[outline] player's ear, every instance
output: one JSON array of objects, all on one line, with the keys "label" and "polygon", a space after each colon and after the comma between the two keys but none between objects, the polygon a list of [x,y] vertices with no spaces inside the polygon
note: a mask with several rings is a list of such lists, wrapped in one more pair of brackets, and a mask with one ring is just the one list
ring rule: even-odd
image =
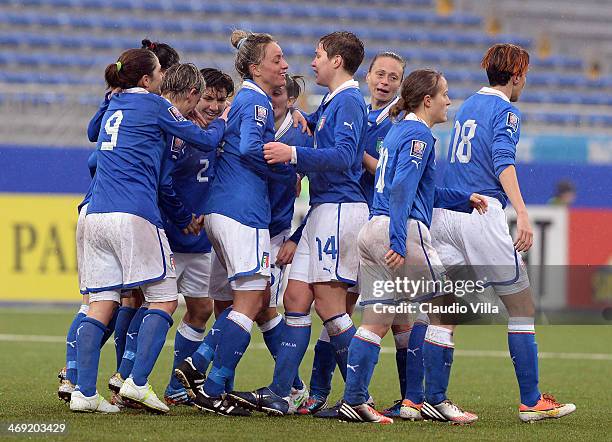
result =
[{"label": "player's ear", "polygon": [[342,67],[343,63],[343,61],[342,56],[338,55],[335,55],[333,58],[332,63],[333,67],[337,69]]},{"label": "player's ear", "polygon": [[431,107],[432,97],[429,95],[425,95],[425,96],[423,100],[425,107],[427,108]]},{"label": "player's ear", "polygon": [[249,64],[249,69],[253,78],[261,76],[261,70],[259,64],[251,64],[250,66]]}]

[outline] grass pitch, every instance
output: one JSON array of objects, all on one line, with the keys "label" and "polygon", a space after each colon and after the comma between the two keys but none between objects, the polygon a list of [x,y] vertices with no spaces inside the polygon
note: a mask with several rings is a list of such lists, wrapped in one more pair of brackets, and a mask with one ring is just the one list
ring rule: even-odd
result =
[{"label": "grass pitch", "polygon": [[[73,309],[28,309],[0,308],[0,420],[1,424],[29,422],[65,422],[69,426],[67,435],[10,435],[0,432],[0,439],[15,440],[27,438],[39,440],[119,441],[242,440],[309,440],[356,441],[413,439],[418,440],[577,440],[609,440],[612,429],[612,326],[538,326],[537,337],[540,354],[540,388],[555,394],[560,401],[573,401],[579,409],[568,418],[523,425],[518,419],[518,391],[511,361],[507,356],[506,330],[504,326],[461,326],[455,334],[456,352],[448,396],[465,408],[477,413],[480,419],[475,425],[462,427],[430,422],[412,423],[399,420],[388,426],[346,423],[303,417],[270,418],[264,415],[234,419],[202,413],[193,408],[175,407],[164,417],[128,410],[116,415],[73,414],[56,396],[58,370],[64,365],[65,351],[64,336],[74,314]],[[264,347],[260,332],[254,327],[252,344],[237,369],[236,389],[251,389],[269,384],[272,372],[272,359]],[[389,406],[399,395],[392,338],[386,337],[370,390],[379,409]],[[167,383],[172,361],[172,348],[166,346],[151,376],[151,382],[160,398]],[[103,348],[98,383],[98,390],[108,398],[106,382],[114,372],[115,356],[112,341]],[[313,354],[308,350],[300,374],[308,383]],[[342,394],[342,381],[337,371],[331,400],[337,400]],[[314,326],[312,337],[313,345],[318,335],[318,326]],[[590,359],[583,359],[575,353],[583,353]],[[176,323],[183,312],[176,312]],[[174,338],[174,328],[167,337]]]}]

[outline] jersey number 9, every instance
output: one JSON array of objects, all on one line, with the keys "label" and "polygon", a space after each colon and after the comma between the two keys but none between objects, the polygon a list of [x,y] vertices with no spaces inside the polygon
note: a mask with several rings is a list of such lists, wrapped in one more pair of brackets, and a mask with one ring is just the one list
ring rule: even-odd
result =
[{"label": "jersey number 9", "polygon": [[101,143],[100,150],[113,150],[117,143],[118,131],[123,118],[123,114],[121,110],[116,110],[106,122],[104,128],[106,132],[110,137],[110,141],[106,141]]}]

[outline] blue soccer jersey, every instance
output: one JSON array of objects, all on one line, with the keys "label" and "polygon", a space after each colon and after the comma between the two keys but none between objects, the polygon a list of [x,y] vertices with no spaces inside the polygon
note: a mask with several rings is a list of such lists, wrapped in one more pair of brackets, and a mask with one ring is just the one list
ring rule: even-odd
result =
[{"label": "blue soccer jersey", "polygon": [[[376,159],[379,159],[379,150],[385,137],[392,125],[392,121],[389,117],[389,112],[392,106],[396,104],[399,98],[395,98],[387,106],[373,111],[368,105],[368,119],[365,143],[365,152]],[[374,192],[374,175],[363,168],[360,182],[366,198],[368,207],[372,207]]]},{"label": "blue soccer jersey", "polygon": [[163,228],[158,203],[158,195],[163,160],[169,156],[168,147],[168,136],[175,136],[206,150],[215,150],[221,135],[222,129],[217,127],[210,131],[205,131],[185,119],[175,107],[166,99],[140,88],[133,88],[112,96],[102,120],[97,146],[98,152],[96,177],[87,213],[108,213],[117,212],[128,213],[142,217],[158,227]]},{"label": "blue soccer jersey", "polygon": [[221,155],[217,159],[215,176],[205,208],[205,214],[217,213],[233,219],[246,226],[261,229],[268,229],[271,221],[268,188],[268,181],[272,179],[271,185],[277,185],[276,181],[290,185],[295,185],[296,176],[294,167],[283,165],[268,166],[263,157],[263,145],[275,139],[274,118],[270,97],[258,86],[253,81],[245,80],[241,89],[236,96],[229,113],[227,127],[223,140]]},{"label": "blue soccer jersey", "polygon": [[307,117],[308,123],[314,130],[314,149],[304,146],[296,147],[297,163],[297,171],[309,175],[310,204],[357,202],[365,202],[366,200],[359,182],[361,176],[364,147],[367,125],[367,111],[365,102],[356,81],[350,79],[332,93],[325,96],[317,111]]},{"label": "blue soccer jersey", "polygon": [[507,167],[515,164],[516,147],[520,136],[520,113],[503,93],[492,88],[484,87],[477,93],[468,98],[461,106],[456,116],[448,153],[448,163],[443,181],[444,186],[497,198],[505,208],[508,198],[501,185],[499,178],[500,173]]},{"label": "blue soccer jersey", "polygon": [[[204,213],[204,207],[209,194],[209,189],[214,177],[214,173],[217,150],[206,152],[197,149],[179,139],[175,139],[174,143],[180,145],[172,150],[175,152],[181,149],[173,165],[173,169],[171,173],[172,185],[178,200],[184,203],[189,214],[199,215]],[[164,227],[172,251],[178,253],[207,253],[211,251],[211,244],[204,230],[198,236],[182,234],[181,226],[176,224],[169,215],[167,210],[162,208]],[[222,120],[215,120],[211,124],[223,124]]]},{"label": "blue soccer jersey", "polygon": [[[277,182],[270,182],[269,189],[269,195],[271,207],[271,221],[269,229],[271,238],[286,230],[291,228],[294,211],[294,204],[296,199],[295,188],[295,181],[293,185]],[[290,111],[281,125],[275,135],[275,140],[289,145],[311,147],[313,146],[313,137],[306,133],[302,133],[302,127],[293,127],[294,121]]]},{"label": "blue soccer jersey", "polygon": [[96,169],[97,167],[97,151],[93,151],[88,158],[88,163],[87,163],[92,181],[91,181],[86,194],[84,198],[78,206],[77,209],[79,213],[83,207],[89,203],[94,185]]},{"label": "blue soccer jersey", "polygon": [[382,143],[375,179],[375,190],[372,215],[390,216],[390,238],[391,248],[404,257],[406,253],[407,222],[409,218],[421,221],[429,228],[434,206],[467,212],[472,212],[469,201],[470,193],[435,187],[435,140],[429,127],[412,112],[403,120],[393,125]]}]

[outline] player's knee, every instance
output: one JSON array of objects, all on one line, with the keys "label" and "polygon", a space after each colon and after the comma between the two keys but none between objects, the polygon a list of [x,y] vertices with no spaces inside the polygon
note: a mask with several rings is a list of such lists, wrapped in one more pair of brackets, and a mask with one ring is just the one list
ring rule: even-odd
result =
[{"label": "player's knee", "polygon": [[213,302],[208,298],[192,298],[188,301],[186,301],[187,306],[187,310],[184,318],[187,323],[195,325],[202,326],[206,323],[212,314],[213,310]]}]

